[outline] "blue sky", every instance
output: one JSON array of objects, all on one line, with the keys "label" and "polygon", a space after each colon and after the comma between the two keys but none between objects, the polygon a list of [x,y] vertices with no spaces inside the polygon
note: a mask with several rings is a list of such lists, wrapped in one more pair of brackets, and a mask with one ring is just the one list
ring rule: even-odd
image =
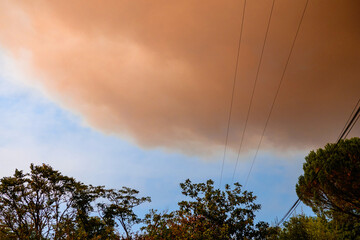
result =
[{"label": "blue sky", "polygon": [[[213,179],[217,187],[219,183],[221,164],[221,154],[206,157],[192,156],[171,152],[163,148],[151,149],[145,149],[114,135],[108,135],[87,126],[81,117],[61,107],[44,94],[41,88],[28,86],[28,81],[5,54],[0,53],[0,116],[1,120],[0,131],[0,156],[2,163],[0,170],[0,177],[11,175],[16,167],[27,171],[30,163],[47,163],[64,173],[88,184],[101,185],[111,188],[120,188],[124,185],[139,190],[141,195],[152,197],[152,202],[143,206],[138,209],[140,214],[144,214],[151,208],[162,210],[171,210],[176,208],[176,204],[181,198],[179,183],[188,178],[195,182],[203,182],[209,179]],[[259,220],[274,222],[275,218],[281,218],[296,199],[295,186],[298,177],[302,172],[302,165],[305,152],[290,152],[280,155],[275,152],[260,152],[255,163],[247,188],[258,196],[257,202],[262,205],[262,209],[257,215]],[[243,185],[254,153],[249,152],[239,163],[236,180]],[[235,159],[228,156],[224,166],[223,183],[230,183],[233,172],[234,162],[228,159]],[[312,212],[302,205],[297,212],[303,208],[306,213]]]}]

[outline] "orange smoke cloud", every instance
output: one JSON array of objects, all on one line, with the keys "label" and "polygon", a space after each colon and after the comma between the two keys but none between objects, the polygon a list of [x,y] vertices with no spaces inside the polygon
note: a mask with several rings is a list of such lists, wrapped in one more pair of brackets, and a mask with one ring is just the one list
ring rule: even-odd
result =
[{"label": "orange smoke cloud", "polygon": [[[81,115],[87,123],[105,132],[130,137],[143,147],[162,147],[184,151],[208,152],[224,145],[241,17],[242,1],[203,1],[122,1],[118,0],[58,1],[0,1],[0,44],[21,61],[20,53],[25,51],[30,54],[32,72],[51,95],[69,109]],[[309,5],[264,139],[264,148],[297,148],[314,147],[335,140],[360,94],[360,17],[358,13],[360,5],[356,1],[314,0]],[[278,0],[275,4],[274,13],[245,139],[245,149],[253,149],[259,139],[286,60],[305,1],[290,1]],[[245,119],[270,9],[271,1],[258,0],[247,3],[237,82],[230,128],[229,146],[235,150],[238,146]],[[352,134],[359,135],[358,125]]]}]

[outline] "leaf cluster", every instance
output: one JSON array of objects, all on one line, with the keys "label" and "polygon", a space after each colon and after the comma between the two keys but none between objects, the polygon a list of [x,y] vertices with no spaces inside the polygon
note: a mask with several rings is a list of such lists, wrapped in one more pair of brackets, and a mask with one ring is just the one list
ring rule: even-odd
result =
[{"label": "leaf cluster", "polygon": [[327,144],[324,149],[319,149],[316,151],[311,151],[307,157],[303,167],[304,171],[304,175],[300,176],[296,187],[296,191],[299,197],[304,203],[313,208],[314,212],[325,215],[331,218],[339,213],[348,215],[360,219],[360,138],[353,138],[346,140],[342,140],[337,144]]},{"label": "leaf cluster", "polygon": [[45,164],[38,166],[31,164],[29,174],[16,169],[13,176],[0,179],[0,233],[1,239],[34,239],[38,240],[45,239],[118,239],[122,236],[116,228],[120,225],[125,234],[128,239],[131,232],[131,227],[134,223],[138,223],[139,219],[133,211],[133,208],[145,202],[150,201],[150,198],[146,197],[137,198],[138,192],[133,189],[124,187],[120,190],[106,189],[102,186],[95,186],[89,185],[76,181],[74,178],[65,176],[48,165]]},{"label": "leaf cluster", "polygon": [[211,179],[204,183],[193,184],[190,180],[187,180],[179,185],[182,189],[182,194],[191,200],[178,202],[179,210],[168,213],[159,213],[153,210],[146,216],[145,220],[146,226],[142,229],[147,232],[147,236],[151,239],[254,239],[264,239],[268,234],[269,227],[266,223],[262,222],[255,224],[255,212],[260,209],[260,205],[254,203],[256,198],[251,192],[241,191],[241,184],[235,183],[233,189],[227,184],[224,191],[214,188],[214,183]]}]

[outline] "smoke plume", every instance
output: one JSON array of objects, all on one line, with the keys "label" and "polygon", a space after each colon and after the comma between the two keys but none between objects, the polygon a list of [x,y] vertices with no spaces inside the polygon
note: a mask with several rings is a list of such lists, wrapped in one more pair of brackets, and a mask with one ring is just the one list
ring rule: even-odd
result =
[{"label": "smoke plume", "polygon": [[[29,56],[30,70],[50,96],[67,108],[83,117],[88,124],[104,132],[130,138],[143,147],[160,147],[190,153],[207,153],[224,147],[241,20],[243,2],[232,0],[171,1],[167,0],[151,1],[100,0],[74,1],[67,0],[55,1],[36,0],[32,1],[0,0],[0,46],[9,51],[20,63],[25,55]],[[360,95],[360,3],[350,0],[310,0],[272,115],[265,133],[263,149],[303,149],[320,146],[335,141]],[[244,141],[244,152],[257,146],[290,49],[305,1],[276,0],[274,11]],[[241,138],[272,1],[268,0],[254,0],[247,3],[229,136],[229,147],[236,151]],[[353,130],[352,135],[360,135],[359,123]]]}]

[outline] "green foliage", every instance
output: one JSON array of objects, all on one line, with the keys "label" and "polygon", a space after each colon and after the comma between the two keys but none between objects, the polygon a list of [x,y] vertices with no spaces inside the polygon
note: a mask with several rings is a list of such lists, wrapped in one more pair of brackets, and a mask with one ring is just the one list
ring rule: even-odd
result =
[{"label": "green foliage", "polygon": [[334,240],[339,239],[334,233],[330,225],[325,218],[317,217],[310,217],[303,215],[300,215],[293,217],[288,221],[284,223],[284,227],[281,231],[279,235],[279,240]]},{"label": "green foliage", "polygon": [[[353,138],[348,140],[343,140],[338,144],[327,144],[324,149],[319,148],[316,152],[312,150],[307,157],[303,167],[304,171],[304,175],[300,176],[296,187],[296,191],[299,197],[304,203],[313,208],[314,212],[325,215],[331,218],[344,214],[360,220],[360,138]],[[316,177],[315,181],[311,182]]]},{"label": "green foliage", "polygon": [[38,240],[45,239],[120,239],[121,235],[116,228],[120,223],[128,239],[131,234],[131,225],[140,221],[133,211],[133,208],[147,201],[151,201],[149,197],[137,198],[138,191],[128,188],[124,188],[120,190],[108,189],[83,184],[70,177],[64,176],[59,172],[44,164],[40,166],[30,165],[30,173],[25,174],[17,169],[12,177],[5,177],[0,180],[0,239],[34,239]]},{"label": "green foliage", "polygon": [[203,239],[205,240],[210,239],[230,239],[229,236],[228,227],[225,225],[218,226],[213,223],[204,217],[184,215],[178,211],[169,213],[157,213],[157,211],[151,210],[147,216],[145,221],[146,225],[142,230],[146,230],[145,239]]},{"label": "green foliage", "polygon": [[[337,144],[327,144],[324,149],[319,149],[309,153],[303,166],[304,171],[304,175],[300,176],[296,187],[296,191],[300,199],[306,204],[311,207],[318,216],[317,218],[309,218],[302,216],[295,218],[288,222],[286,228],[290,232],[303,231],[310,236],[305,239],[359,239],[360,233],[360,138],[354,138],[347,140],[342,140]],[[323,229],[319,232],[323,234],[330,232],[332,234],[317,236],[315,238],[312,229]]]},{"label": "green foliage", "polygon": [[[329,144],[325,147],[309,154],[304,165],[304,176],[300,176],[296,189],[302,201],[313,208],[318,217],[309,217],[302,215],[295,216],[285,223],[283,228],[271,227],[265,222],[255,222],[255,213],[260,210],[260,205],[255,203],[256,197],[250,192],[241,190],[241,184],[235,183],[233,187],[226,185],[224,190],[216,189],[212,180],[202,183],[192,183],[189,179],[179,185],[186,200],[178,202],[179,209],[170,213],[153,210],[142,220],[133,211],[135,207],[150,201],[150,197],[138,197],[139,191],[125,187],[119,190],[84,184],[64,175],[47,165],[36,166],[31,164],[29,174],[16,169],[13,176],[0,178],[0,239],[8,240],[23,239],[91,240],[140,239],[148,240],[157,239],[200,239],[205,240],[220,239],[301,239],[307,240],[320,239],[360,239],[360,181],[360,138],[342,141],[339,145]],[[143,223],[142,234],[132,233],[133,225]],[[321,166],[324,166],[315,182],[310,184],[311,179],[316,175]]]},{"label": "green foliage", "polygon": [[272,239],[287,240],[327,240],[350,239],[360,239],[360,223],[354,224],[353,220],[346,215],[341,215],[342,219],[337,218],[334,220],[329,219],[324,216],[309,217],[302,214],[293,217],[288,221],[284,223],[284,228],[278,233],[277,237]]},{"label": "green foliage", "polygon": [[251,192],[241,191],[241,185],[235,182],[233,190],[227,184],[224,191],[214,188],[212,179],[205,183],[193,184],[189,179],[180,184],[183,195],[188,197],[193,201],[182,201],[178,203],[179,210],[169,213],[159,213],[152,211],[147,215],[145,221],[146,225],[143,229],[147,234],[150,239],[254,239],[265,239],[269,233],[269,228],[267,224],[262,222],[255,224],[254,220],[256,211],[260,210],[260,205],[254,203],[256,198]]},{"label": "green foliage", "polygon": [[360,239],[360,222],[358,218],[345,214],[338,212],[332,212],[331,218],[329,222],[328,221],[329,226],[332,230],[334,235],[337,236],[337,239]]}]

